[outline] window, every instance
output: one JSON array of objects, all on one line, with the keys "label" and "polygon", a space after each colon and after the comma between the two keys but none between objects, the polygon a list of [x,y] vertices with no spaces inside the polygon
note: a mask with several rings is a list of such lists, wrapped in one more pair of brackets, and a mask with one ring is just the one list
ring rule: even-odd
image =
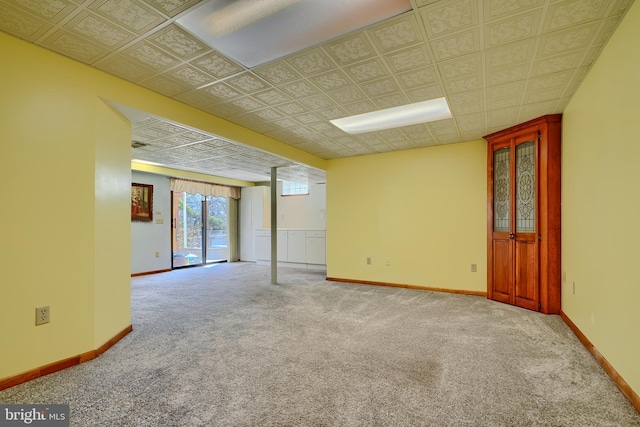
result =
[{"label": "window", "polygon": [[290,181],[283,181],[283,187],[282,194],[283,196],[292,195],[308,195],[309,193],[308,184]]}]

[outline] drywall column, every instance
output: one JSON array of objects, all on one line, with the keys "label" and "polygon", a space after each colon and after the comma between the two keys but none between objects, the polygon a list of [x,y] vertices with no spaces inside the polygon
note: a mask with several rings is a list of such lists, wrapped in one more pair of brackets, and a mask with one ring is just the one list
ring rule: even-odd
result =
[{"label": "drywall column", "polygon": [[271,174],[270,201],[271,223],[271,284],[277,284],[277,167],[271,167]]}]

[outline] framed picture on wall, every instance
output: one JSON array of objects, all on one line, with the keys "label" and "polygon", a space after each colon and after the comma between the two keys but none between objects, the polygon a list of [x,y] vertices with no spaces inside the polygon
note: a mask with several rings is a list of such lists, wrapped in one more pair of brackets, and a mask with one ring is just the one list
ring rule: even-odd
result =
[{"label": "framed picture on wall", "polygon": [[131,192],[131,221],[152,221],[153,207],[153,185],[134,183],[132,183]]}]

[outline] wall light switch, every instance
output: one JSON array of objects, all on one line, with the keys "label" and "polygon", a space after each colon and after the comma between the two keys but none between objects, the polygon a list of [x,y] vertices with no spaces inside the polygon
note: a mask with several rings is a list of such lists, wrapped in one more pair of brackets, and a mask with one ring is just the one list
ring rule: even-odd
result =
[{"label": "wall light switch", "polygon": [[164,222],[163,223],[163,218],[156,218],[156,224],[163,224]]}]

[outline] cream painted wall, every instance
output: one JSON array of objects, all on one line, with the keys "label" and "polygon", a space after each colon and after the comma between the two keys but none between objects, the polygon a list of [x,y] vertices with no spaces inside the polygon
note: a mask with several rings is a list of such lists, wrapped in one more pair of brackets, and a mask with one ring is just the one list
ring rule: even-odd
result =
[{"label": "cream painted wall", "polygon": [[[424,286],[446,289],[486,292],[486,144],[483,140],[465,143],[334,160],[330,160],[327,175],[327,277]],[[478,264],[478,272],[471,273],[469,266],[473,263]],[[366,264],[366,257],[372,257],[371,265]],[[388,259],[391,265],[385,266]]]},{"label": "cream painted wall", "polygon": [[[631,8],[568,106],[563,116],[563,182],[562,263],[566,278],[562,294],[562,310],[569,317],[636,392],[640,395],[640,332],[640,272],[638,268],[639,256],[640,228],[637,224],[640,211],[640,200],[638,196],[640,147],[640,51],[637,44],[640,39],[640,5],[637,1]],[[577,288],[573,294],[573,282]]]}]

